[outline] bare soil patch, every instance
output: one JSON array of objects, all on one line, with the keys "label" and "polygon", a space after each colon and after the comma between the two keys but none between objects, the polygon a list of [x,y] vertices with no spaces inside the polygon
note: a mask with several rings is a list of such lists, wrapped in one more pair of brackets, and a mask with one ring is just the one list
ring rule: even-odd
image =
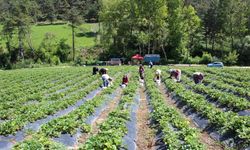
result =
[{"label": "bare soil patch", "polygon": [[137,141],[136,139],[137,149],[140,150],[151,150],[155,149],[153,148],[155,144],[155,132],[151,127],[150,129],[149,117],[150,119],[148,105],[146,98],[145,89],[145,87],[141,87],[140,92],[140,101],[139,108],[137,112]]}]

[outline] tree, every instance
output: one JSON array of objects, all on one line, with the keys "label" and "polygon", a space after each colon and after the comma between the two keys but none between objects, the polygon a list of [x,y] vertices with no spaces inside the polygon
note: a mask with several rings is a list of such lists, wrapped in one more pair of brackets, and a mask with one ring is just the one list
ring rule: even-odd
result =
[{"label": "tree", "polygon": [[138,52],[143,54],[148,53],[153,53],[161,47],[165,41],[165,30],[167,25],[165,20],[167,16],[167,8],[165,4],[167,2],[164,0],[157,0],[153,1],[147,0],[143,1],[129,0],[118,0],[114,1],[108,0],[103,0],[101,6],[100,21],[102,21],[103,29],[102,36],[102,40],[105,46],[109,46],[113,49],[122,49],[122,51],[117,53],[127,56],[132,54],[136,52],[125,50],[128,49],[134,50],[139,48]]},{"label": "tree", "polygon": [[64,19],[69,22],[72,30],[72,40],[73,62],[75,59],[75,30],[77,27],[77,26],[81,24],[83,20],[83,16],[85,8],[85,1],[79,0],[61,0],[60,4],[63,9],[60,11],[62,11],[64,15]]},{"label": "tree", "polygon": [[[110,46],[117,50],[120,45],[117,43],[122,43],[121,41],[124,41],[124,38],[132,32],[129,30],[130,24],[128,23],[132,21],[129,20],[130,10],[129,12],[130,4],[128,0],[121,1],[123,0],[117,0],[113,1],[109,0],[103,0],[101,4],[100,21],[101,19],[102,25],[102,30],[101,34],[102,34],[101,42],[102,42],[104,47],[108,47]],[[122,46],[126,46],[126,43],[123,43]]]},{"label": "tree", "polygon": [[[196,13],[195,9],[191,6],[184,6],[183,0],[153,0],[155,1],[147,0],[142,1],[130,0],[117,0],[113,1],[109,0],[103,0],[101,6],[100,21],[102,21],[103,29],[102,36],[104,45],[113,49],[112,53],[118,53],[124,55],[130,54],[136,52],[124,50],[127,49],[139,49],[138,52],[142,54],[158,53],[162,53],[166,59],[168,54],[165,48],[169,49],[173,57],[178,59],[176,61],[182,60],[189,55],[189,44],[190,46],[196,30],[200,27],[200,20]],[[122,52],[117,52],[116,49],[122,49]]]},{"label": "tree", "polygon": [[66,39],[61,39],[58,44],[56,54],[59,58],[61,63],[62,61],[63,63],[67,61],[69,53],[70,53],[70,47],[67,43],[66,45]]},{"label": "tree", "polygon": [[1,18],[3,26],[3,30],[2,30],[5,36],[4,36],[7,40],[7,48],[10,49],[10,42],[13,38],[13,34],[17,32],[18,41],[19,57],[24,60],[24,47],[23,49],[24,40],[29,32],[31,23],[34,21],[36,9],[35,5],[35,1],[27,0],[13,0],[9,1],[7,0],[3,0],[3,1],[0,6],[3,12],[3,17]]},{"label": "tree", "polygon": [[[248,17],[248,34],[250,34],[250,7],[248,7],[247,15]],[[248,0],[244,0],[247,2],[247,6],[250,6],[250,1]]]},{"label": "tree", "polygon": [[54,55],[56,54],[57,48],[56,50],[57,44],[57,43],[55,35],[52,33],[46,33],[44,36],[44,37],[39,47],[36,51],[36,60],[40,59],[41,60],[44,62],[48,62],[50,63],[53,56]]},{"label": "tree", "polygon": [[231,50],[235,49],[234,48],[234,46],[235,38],[240,40],[242,44],[243,39],[246,35],[247,31],[247,8],[247,3],[241,0],[230,0],[229,3],[227,17],[228,22],[227,20],[225,27],[226,33],[230,38],[231,46]]},{"label": "tree", "polygon": [[189,46],[192,40],[190,40],[193,36],[193,35],[200,26],[200,20],[196,13],[195,9],[190,5],[186,6],[184,6],[184,4],[182,0],[168,0],[167,3],[169,14],[168,19],[169,37],[167,37],[168,44],[168,48],[172,51],[170,51],[172,58],[175,58],[176,61],[187,60],[189,56],[189,53],[190,49],[188,49],[188,44]]},{"label": "tree", "polygon": [[219,1],[217,0],[212,0],[209,7],[207,11],[204,15],[203,23],[204,25],[206,41],[206,50],[208,50],[208,43],[211,43],[212,47],[212,52],[214,49],[216,40],[217,36],[217,35],[221,29],[221,24],[219,23],[218,14]]},{"label": "tree", "polygon": [[224,60],[225,64],[231,65],[235,65],[236,64],[238,60],[239,54],[238,55],[236,51],[233,51],[231,52],[227,55],[225,56]]},{"label": "tree", "polygon": [[55,2],[52,0],[37,0],[37,2],[39,5],[39,10],[41,11],[40,18],[38,18],[42,21],[44,21],[49,20],[51,24],[52,23],[53,23],[57,16],[57,14],[55,6]]},{"label": "tree", "polygon": [[183,22],[182,20],[183,26],[182,24],[183,32],[183,43],[185,40],[185,46],[187,50],[186,51],[182,51],[182,54],[185,60],[188,60],[189,54],[190,56],[190,51],[191,45],[192,45],[194,41],[193,40],[196,33],[197,35],[197,29],[200,27],[201,21],[200,19],[196,14],[195,8],[190,5],[189,6],[185,6],[182,11],[183,15]]},{"label": "tree", "polygon": [[[246,17],[247,11],[247,6],[246,2],[243,1],[245,0],[220,0],[218,6],[218,12],[217,16],[219,29],[219,33],[221,41],[221,45],[225,45],[226,47],[230,47],[232,52],[234,48],[235,39],[240,39],[242,40],[245,36],[247,29],[247,15]],[[225,44],[223,43],[228,43],[226,42],[230,43],[230,45]]]},{"label": "tree", "polygon": [[86,9],[87,8],[85,15],[84,15],[87,22],[92,22],[90,23],[97,22],[98,22],[99,13],[100,3],[98,1],[100,0],[87,0],[86,5],[87,5]]},{"label": "tree", "polygon": [[244,38],[242,43],[235,44],[237,45],[236,49],[237,47],[237,53],[239,54],[239,58],[238,59],[239,63],[243,65],[250,65],[250,37],[249,35]]}]

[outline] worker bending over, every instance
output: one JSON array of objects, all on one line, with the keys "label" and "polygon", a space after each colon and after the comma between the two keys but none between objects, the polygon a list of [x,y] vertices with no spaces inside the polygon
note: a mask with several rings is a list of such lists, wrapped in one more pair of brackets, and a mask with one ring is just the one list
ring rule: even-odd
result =
[{"label": "worker bending over", "polygon": [[96,75],[99,70],[99,68],[97,67],[93,67],[93,73],[91,74]]},{"label": "worker bending over", "polygon": [[103,86],[101,87],[106,88],[112,85],[112,79],[109,75],[105,73],[105,74],[102,75],[103,85]]},{"label": "worker bending over", "polygon": [[202,82],[204,78],[204,74],[200,72],[195,72],[193,75],[193,79],[196,85],[197,84],[202,83]]},{"label": "worker bending over", "polygon": [[170,78],[174,79],[175,82],[180,82],[181,80],[181,70],[179,69],[171,69],[169,70],[170,74]]},{"label": "worker bending over", "polygon": [[161,82],[161,70],[157,69],[155,73],[154,81],[159,85]]},{"label": "worker bending over", "polygon": [[99,70],[99,74],[102,75],[107,74],[107,70],[109,69],[105,68],[102,68]]}]

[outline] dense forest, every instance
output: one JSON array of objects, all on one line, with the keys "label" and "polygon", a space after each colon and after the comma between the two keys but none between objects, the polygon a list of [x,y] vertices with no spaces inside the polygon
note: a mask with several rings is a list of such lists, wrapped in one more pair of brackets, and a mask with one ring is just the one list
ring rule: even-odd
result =
[{"label": "dense forest", "polygon": [[129,55],[136,50],[141,54],[154,53],[160,53],[167,60],[172,60],[177,63],[179,62],[186,63],[206,63],[210,61],[220,60],[230,65],[238,63],[245,65],[250,64],[250,38],[249,34],[250,24],[250,0],[195,0],[142,0],[103,0],[101,4],[100,19],[103,25],[102,34],[103,45],[112,49],[111,54],[116,53],[125,55]]},{"label": "dense forest", "polygon": [[[76,52],[74,40],[76,30],[82,23],[98,23],[100,27],[97,40],[99,40],[92,51],[100,54],[92,59],[101,60],[106,60],[111,57],[121,57],[130,58],[134,53],[145,54],[159,53],[162,57],[162,63],[207,63],[213,61],[222,61],[226,64],[231,65],[250,65],[250,0],[147,0],[44,0],[0,0],[0,18],[1,40],[4,44],[0,46],[0,66],[5,67],[10,66],[11,64],[30,59],[35,63],[39,62],[48,63],[76,61],[80,56],[81,52]],[[36,49],[32,47],[32,43],[30,39],[31,26],[38,25],[58,24],[61,23],[66,23],[72,28],[72,45],[67,45],[63,39],[56,45],[53,45],[56,49],[51,53],[50,47],[46,42],[50,41],[48,36],[41,44],[40,48]]]}]

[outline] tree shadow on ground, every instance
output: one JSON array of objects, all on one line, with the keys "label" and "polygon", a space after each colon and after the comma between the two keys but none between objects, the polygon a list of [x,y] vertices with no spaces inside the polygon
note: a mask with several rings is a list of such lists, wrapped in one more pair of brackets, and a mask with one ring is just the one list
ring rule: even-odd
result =
[{"label": "tree shadow on ground", "polygon": [[79,37],[96,37],[97,35],[97,33],[95,32],[87,32],[83,33],[77,33],[76,36]]}]

